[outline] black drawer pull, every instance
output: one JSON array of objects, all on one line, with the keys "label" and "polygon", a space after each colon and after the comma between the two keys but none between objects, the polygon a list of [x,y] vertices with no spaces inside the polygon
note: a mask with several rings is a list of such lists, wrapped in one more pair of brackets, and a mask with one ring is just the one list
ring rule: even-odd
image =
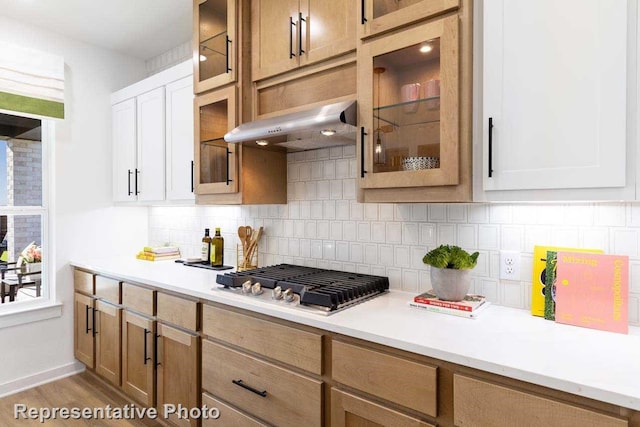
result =
[{"label": "black drawer pull", "polygon": [[144,331],[144,365],[147,365],[147,363],[150,359],[151,361],[151,357],[148,357],[148,352],[147,335],[152,332],[150,331],[145,328]]},{"label": "black drawer pull", "polygon": [[267,397],[267,392],[266,390],[260,391],[252,387],[245,384],[244,384],[242,380],[232,380],[232,383],[237,385],[245,389],[250,391],[263,397]]},{"label": "black drawer pull", "polygon": [[488,177],[491,178],[493,173],[493,164],[492,160],[493,154],[493,118],[491,117],[489,118],[488,127]]}]

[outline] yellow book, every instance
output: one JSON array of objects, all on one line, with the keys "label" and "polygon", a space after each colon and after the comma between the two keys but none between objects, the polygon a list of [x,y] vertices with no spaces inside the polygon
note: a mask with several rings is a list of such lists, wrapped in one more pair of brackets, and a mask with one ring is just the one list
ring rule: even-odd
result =
[{"label": "yellow book", "polygon": [[603,253],[603,251],[599,249],[586,249],[551,246],[534,246],[533,259],[531,310],[532,315],[544,317],[545,303],[545,297],[546,285],[545,287],[546,263],[547,251],[587,252],[594,253]]}]

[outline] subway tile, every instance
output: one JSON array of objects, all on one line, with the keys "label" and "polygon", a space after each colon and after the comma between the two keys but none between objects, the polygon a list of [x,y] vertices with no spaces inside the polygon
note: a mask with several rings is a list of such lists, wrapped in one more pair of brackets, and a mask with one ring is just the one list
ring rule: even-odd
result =
[{"label": "subway tile", "polygon": [[279,238],[279,245],[278,254],[284,256],[288,255],[289,245],[289,239],[285,238]]},{"label": "subway tile", "polygon": [[347,200],[337,200],[336,203],[336,219],[346,220],[349,219],[349,214],[350,202]]},{"label": "subway tile", "polygon": [[308,163],[302,163],[300,164],[299,173],[299,180],[302,181],[307,181],[311,180],[311,167],[310,163],[306,162]]},{"label": "subway tile", "polygon": [[594,219],[594,206],[589,204],[584,205],[569,205],[565,206],[564,211],[564,224],[568,225],[577,226],[589,226],[593,225]]},{"label": "subway tile", "polygon": [[436,232],[436,228],[433,224],[421,223],[419,225],[419,244],[427,246],[433,246],[436,244],[437,238]]},{"label": "subway tile", "polygon": [[350,178],[349,177],[349,160],[347,159],[340,159],[335,161],[335,178],[340,179]]},{"label": "subway tile", "polygon": [[394,253],[395,265],[399,267],[407,268],[411,266],[410,263],[410,248],[407,246],[394,246]]},{"label": "subway tile", "polygon": [[289,256],[298,257],[300,256],[300,243],[299,239],[293,238],[295,239],[289,239],[289,245],[288,254]]},{"label": "subway tile", "polygon": [[634,227],[640,227],[640,204],[635,203],[631,203],[627,205],[627,226]]},{"label": "subway tile", "polygon": [[494,224],[508,224],[512,222],[512,206],[506,205],[497,204],[495,205],[489,205],[489,214],[490,222]]},{"label": "subway tile", "polygon": [[537,245],[551,245],[551,228],[547,226],[525,226],[525,251],[533,251],[533,247]]},{"label": "subway tile", "polygon": [[553,231],[552,236],[550,240],[551,244],[555,246],[576,247],[580,245],[579,231],[577,227],[565,228],[566,227],[560,228],[555,227]]},{"label": "subway tile", "polygon": [[520,279],[524,281],[532,281],[533,263],[533,255],[527,254],[522,254],[520,259],[521,263],[521,275]]},{"label": "subway tile", "polygon": [[490,277],[489,258],[489,253],[485,251],[478,251],[479,253],[476,266],[472,271],[472,276],[477,277]]},{"label": "subway tile", "polygon": [[371,241],[370,240],[370,235],[371,231],[370,227],[370,223],[366,222],[358,222],[357,226],[358,232],[358,241],[365,242]]},{"label": "subway tile", "polygon": [[402,269],[402,291],[417,293],[418,289],[418,271],[414,270]]},{"label": "subway tile", "polygon": [[323,179],[324,175],[324,166],[322,162],[313,162],[311,165],[311,178],[314,180],[319,180]]},{"label": "subway tile", "polygon": [[489,222],[489,209],[488,205],[484,204],[472,204],[467,207],[468,218],[468,222],[471,223],[484,224]]},{"label": "subway tile", "polygon": [[628,301],[628,317],[630,325],[639,326],[640,322],[640,298],[636,295],[630,295]]},{"label": "subway tile", "polygon": [[[537,222],[538,224],[549,225],[562,225],[564,218],[564,210],[565,206],[561,205],[541,205],[536,207],[535,211]],[[514,215],[514,222],[518,222],[517,218]]]},{"label": "subway tile", "polygon": [[358,264],[356,267],[356,272],[359,274],[370,274],[370,269],[369,265],[365,264]]},{"label": "subway tile", "polygon": [[317,160],[320,160],[329,159],[330,155],[330,151],[329,148],[323,148],[317,150]]},{"label": "subway tile", "polygon": [[437,238],[438,244],[450,245],[455,244],[456,240],[456,234],[455,225],[449,224],[437,224]]},{"label": "subway tile", "polygon": [[336,259],[339,261],[349,261],[349,244],[346,242],[336,242]]},{"label": "subway tile", "polygon": [[521,282],[508,283],[506,282],[501,282],[500,285],[502,292],[502,296],[500,300],[501,304],[509,307],[516,308],[525,309],[523,294],[524,294],[523,289]]},{"label": "subway tile", "polygon": [[319,239],[329,239],[330,233],[330,228],[329,221],[323,220],[321,220],[316,222],[316,237]]},{"label": "subway tile", "polygon": [[343,157],[346,158],[351,158],[356,156],[356,146],[354,145],[348,145],[343,147]]},{"label": "subway tile", "polygon": [[473,250],[478,247],[478,236],[477,225],[457,224],[457,244],[467,250]]},{"label": "subway tile", "polygon": [[311,256],[311,241],[308,239],[300,239],[299,243],[300,251],[300,256],[304,258],[310,258]]},{"label": "subway tile", "polygon": [[323,248],[323,259],[330,260],[335,260],[336,254],[335,242],[333,241],[325,240],[322,242]]},{"label": "subway tile", "polygon": [[611,233],[611,248],[615,254],[623,255],[627,255],[631,257],[638,257],[638,231],[633,230],[613,230]]},{"label": "subway tile", "polygon": [[352,178],[356,178],[358,175],[358,168],[357,163],[355,159],[351,159],[349,162],[349,177]]},{"label": "subway tile", "polygon": [[419,225],[416,223],[402,223],[402,243],[409,245],[417,245],[419,242]]},{"label": "subway tile", "polygon": [[322,219],[323,217],[323,202],[321,201],[311,201],[311,218],[314,219]]},{"label": "subway tile", "polygon": [[316,264],[317,268],[326,269],[330,269],[330,265],[329,261],[321,259],[317,259],[319,260],[316,260]]},{"label": "subway tile", "polygon": [[446,222],[446,204],[428,204],[428,220],[431,222]]},{"label": "subway tile", "polygon": [[305,198],[306,190],[306,184],[307,183],[299,181],[301,182],[295,182],[294,185],[294,189],[295,193],[294,200],[302,200]]},{"label": "subway tile", "polygon": [[355,179],[351,178],[347,179],[342,180],[343,190],[343,198],[346,199],[351,200],[355,200],[356,198],[356,183]]},{"label": "subway tile", "polygon": [[427,265],[422,262],[423,257],[430,249],[420,246],[412,246],[410,254],[410,263],[412,268],[417,269],[426,269]]},{"label": "subway tile", "polygon": [[330,183],[330,181],[326,180],[322,180],[324,181],[317,181],[317,191],[316,195],[318,200],[322,200],[329,199],[331,194]]},{"label": "subway tile", "polygon": [[305,221],[303,220],[294,220],[294,237],[298,238],[302,238],[305,237]]},{"label": "subway tile", "polygon": [[303,265],[309,267],[313,268],[317,268],[317,260],[308,258],[304,260],[305,261]]},{"label": "subway tile", "polygon": [[344,221],[343,224],[343,239],[347,241],[356,241],[357,239],[357,229],[356,222],[354,221]]},{"label": "subway tile", "polygon": [[580,246],[585,248],[596,249],[602,249],[605,253],[609,252],[609,229],[605,228],[594,228],[590,227],[588,228],[582,228],[580,231]]},{"label": "subway tile", "polygon": [[419,292],[426,292],[432,289],[432,287],[430,279],[430,271],[428,270],[426,271],[420,271],[418,274],[418,280]]},{"label": "subway tile", "polygon": [[476,291],[485,296],[487,300],[493,303],[499,304],[500,300],[498,290],[498,283],[496,280],[480,279],[479,278],[478,283],[480,289],[476,289]]},{"label": "subway tile", "polygon": [[398,268],[388,267],[386,270],[386,274],[389,279],[390,288],[397,290],[402,290],[402,270]]},{"label": "subway tile", "polygon": [[619,204],[599,204],[595,206],[595,219],[594,224],[597,226],[624,226],[626,223],[626,212],[623,205]]},{"label": "subway tile", "polygon": [[509,226],[505,225],[501,227],[501,248],[499,249],[506,250],[523,251],[524,235],[524,226]]},{"label": "subway tile", "polygon": [[364,219],[363,214],[363,204],[356,201],[351,201],[350,204],[350,219],[355,220],[360,220]]},{"label": "subway tile", "polygon": [[311,253],[311,257],[314,258],[319,259],[317,258],[322,258],[323,254],[323,250],[322,241],[320,240],[312,240],[310,241]]},{"label": "subway tile", "polygon": [[640,294],[640,261],[630,261],[630,275],[629,288],[629,292],[636,293]]},{"label": "subway tile", "polygon": [[377,245],[373,244],[366,244],[364,245],[365,257],[365,263],[372,265],[374,265],[378,264],[378,249]]},{"label": "subway tile", "polygon": [[353,273],[357,272],[356,271],[356,266],[354,263],[344,262],[342,264],[342,271]]},{"label": "subway tile", "polygon": [[310,150],[303,152],[305,155],[305,160],[308,161],[315,161],[317,158],[317,150]]},{"label": "subway tile", "polygon": [[330,198],[335,200],[338,199],[342,199],[343,197],[343,184],[342,180],[333,180],[331,181],[330,182]]},{"label": "subway tile", "polygon": [[467,216],[466,205],[460,204],[448,204],[447,207],[447,218],[448,222],[462,223],[467,222]]},{"label": "subway tile", "polygon": [[336,212],[335,207],[335,200],[327,200],[323,201],[323,218],[328,219],[335,219]]},{"label": "subway tile", "polygon": [[382,203],[378,205],[379,207],[379,219],[382,221],[393,221],[394,219],[395,204],[386,203]]},{"label": "subway tile", "polygon": [[386,268],[383,266],[372,266],[371,269],[371,275],[384,276],[386,276]]},{"label": "subway tile", "polygon": [[305,154],[302,152],[297,152],[293,153],[294,162],[301,162],[305,160]]},{"label": "subway tile", "polygon": [[304,200],[316,200],[318,197],[318,191],[317,187],[318,183],[317,181],[306,181],[305,184],[305,195]]},{"label": "subway tile", "polygon": [[500,239],[500,233],[499,226],[493,225],[480,224],[478,227],[478,248],[486,250],[495,250],[499,249]]},{"label": "subway tile", "polygon": [[293,220],[284,220],[283,223],[283,231],[282,235],[285,237],[293,237],[294,233]]},{"label": "subway tile", "polygon": [[378,204],[374,203],[365,203],[364,205],[363,203],[364,209],[364,218],[365,220],[374,221],[378,220]]},{"label": "subway tile", "polygon": [[398,221],[411,221],[412,217],[412,205],[410,204],[395,204],[395,220]]},{"label": "subway tile", "polygon": [[492,251],[490,252],[489,253],[489,269],[490,273],[489,276],[493,278],[499,278],[499,266],[500,256],[499,252],[496,252]]},{"label": "subway tile", "polygon": [[402,223],[396,222],[386,222],[386,242],[396,244],[402,243]]},{"label": "subway tile", "polygon": [[299,175],[300,165],[297,163],[290,163],[288,164],[287,173],[287,178],[288,182],[294,182],[299,180]]},{"label": "subway tile", "polygon": [[331,147],[330,150],[330,158],[334,159],[343,157],[343,148],[342,146],[339,146],[335,147]]},{"label": "subway tile", "polygon": [[370,239],[372,242],[385,243],[387,240],[385,228],[385,222],[371,222],[371,235]]},{"label": "subway tile", "polygon": [[267,252],[274,254],[278,252],[279,248],[279,239],[278,237],[268,236],[267,239]]},{"label": "subway tile", "polygon": [[384,244],[385,245],[378,245],[378,252],[379,262],[381,265],[390,266],[394,265],[394,253],[393,246]]},{"label": "subway tile", "polygon": [[330,238],[333,240],[342,240],[343,238],[343,225],[341,221],[331,221],[330,224]]},{"label": "subway tile", "polygon": [[324,179],[328,180],[335,179],[335,160],[327,160],[323,162],[323,173]]},{"label": "subway tile", "polygon": [[362,263],[364,259],[364,256],[363,245],[359,243],[353,243],[353,242],[349,244],[349,246],[350,258],[348,259],[352,262],[357,263]]},{"label": "subway tile", "polygon": [[423,203],[418,203],[420,204],[412,204],[412,220],[420,222],[421,221],[427,221],[428,218],[427,213],[427,205]]}]

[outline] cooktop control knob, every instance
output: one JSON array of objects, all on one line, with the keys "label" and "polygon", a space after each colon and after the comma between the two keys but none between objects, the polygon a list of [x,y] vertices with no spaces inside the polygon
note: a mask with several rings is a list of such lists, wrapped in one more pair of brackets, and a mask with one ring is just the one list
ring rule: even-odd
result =
[{"label": "cooktop control knob", "polygon": [[252,284],[251,291],[252,295],[259,295],[263,293],[263,291],[260,283],[258,282],[256,282],[253,286]]},{"label": "cooktop control knob", "polygon": [[295,298],[295,293],[294,295],[293,291],[289,288],[284,291],[283,292],[283,296],[285,301],[289,302],[293,302]]},{"label": "cooktop control knob", "polygon": [[248,280],[242,283],[242,291],[244,294],[248,294],[251,293],[252,285],[251,280]]},{"label": "cooktop control knob", "polygon": [[282,290],[280,286],[276,286],[272,291],[272,299],[279,300],[283,299],[283,294]]}]

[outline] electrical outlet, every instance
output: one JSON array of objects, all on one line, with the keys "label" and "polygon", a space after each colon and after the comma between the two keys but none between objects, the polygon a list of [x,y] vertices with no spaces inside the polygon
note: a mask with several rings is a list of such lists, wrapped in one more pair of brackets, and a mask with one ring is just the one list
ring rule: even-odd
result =
[{"label": "electrical outlet", "polygon": [[521,263],[520,256],[520,252],[514,251],[500,251],[500,280],[510,280],[519,281],[521,276],[520,267]]}]

